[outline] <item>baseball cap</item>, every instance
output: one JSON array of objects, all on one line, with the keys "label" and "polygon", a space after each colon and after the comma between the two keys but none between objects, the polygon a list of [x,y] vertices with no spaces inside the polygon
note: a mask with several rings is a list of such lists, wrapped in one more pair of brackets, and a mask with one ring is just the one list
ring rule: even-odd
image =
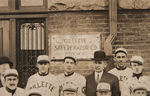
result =
[{"label": "baseball cap", "polygon": [[131,60],[130,61],[130,62],[134,62],[142,65],[144,62],[143,58],[140,56],[132,56]]},{"label": "baseball cap", "polygon": [[139,83],[135,83],[133,87],[132,87],[134,92],[137,90],[147,90],[146,84],[142,82],[137,82]]},{"label": "baseball cap", "polygon": [[4,74],[4,77],[9,76],[14,76],[18,77],[18,73],[16,69],[7,69]]},{"label": "baseball cap", "polygon": [[116,48],[115,54],[119,53],[117,52],[122,52],[126,54],[127,56],[127,50],[124,48],[118,48],[117,50]]},{"label": "baseball cap", "polygon": [[13,64],[12,61],[11,62],[9,58],[5,56],[1,56],[0,59],[0,65],[5,64],[3,63],[8,63],[12,69]]},{"label": "baseball cap", "polygon": [[49,57],[48,55],[39,55],[37,59],[38,64],[40,62],[50,62]]},{"label": "baseball cap", "polygon": [[97,86],[97,91],[110,91],[111,89],[110,88],[110,84],[108,83],[99,83]]},{"label": "baseball cap", "polygon": [[63,84],[63,91],[65,91],[76,92],[78,87],[77,86],[77,85],[72,82],[65,82],[67,83]]},{"label": "baseball cap", "polygon": [[28,96],[42,96],[42,93],[39,93],[39,90],[35,89],[32,89],[28,91],[27,90]]}]

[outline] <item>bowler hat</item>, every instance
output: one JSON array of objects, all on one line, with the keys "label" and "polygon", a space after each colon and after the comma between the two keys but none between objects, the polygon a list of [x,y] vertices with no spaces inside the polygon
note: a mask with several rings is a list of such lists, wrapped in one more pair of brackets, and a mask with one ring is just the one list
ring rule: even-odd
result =
[{"label": "bowler hat", "polygon": [[12,69],[13,64],[12,61],[11,62],[9,58],[5,56],[1,56],[0,59],[0,65],[5,64],[3,63],[8,63]]},{"label": "bowler hat", "polygon": [[104,51],[95,51],[94,54],[94,60],[97,61],[104,61],[108,60],[108,58],[105,53]]}]

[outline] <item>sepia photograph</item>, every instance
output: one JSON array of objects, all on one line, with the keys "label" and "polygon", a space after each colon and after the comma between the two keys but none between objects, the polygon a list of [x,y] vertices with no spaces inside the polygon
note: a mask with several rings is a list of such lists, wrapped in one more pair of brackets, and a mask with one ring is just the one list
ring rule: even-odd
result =
[{"label": "sepia photograph", "polygon": [[150,96],[150,0],[0,0],[0,96]]}]

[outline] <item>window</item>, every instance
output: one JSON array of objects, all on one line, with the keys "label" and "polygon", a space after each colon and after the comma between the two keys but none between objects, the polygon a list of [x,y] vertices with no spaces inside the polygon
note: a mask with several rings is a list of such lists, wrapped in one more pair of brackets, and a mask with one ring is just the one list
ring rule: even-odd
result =
[{"label": "window", "polygon": [[44,23],[25,23],[21,25],[21,29],[20,32],[21,32],[20,34],[21,42],[20,46],[21,44],[21,50],[44,50]]},{"label": "window", "polygon": [[0,7],[8,7],[8,3],[9,5],[8,1],[9,0],[0,0]]}]

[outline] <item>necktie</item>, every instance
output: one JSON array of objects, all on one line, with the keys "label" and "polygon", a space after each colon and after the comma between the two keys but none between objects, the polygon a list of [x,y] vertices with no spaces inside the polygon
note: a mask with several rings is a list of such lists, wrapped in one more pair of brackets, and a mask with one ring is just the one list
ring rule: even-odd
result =
[{"label": "necktie", "polygon": [[99,83],[99,78],[100,80],[99,75],[99,74],[97,74],[97,83]]}]

